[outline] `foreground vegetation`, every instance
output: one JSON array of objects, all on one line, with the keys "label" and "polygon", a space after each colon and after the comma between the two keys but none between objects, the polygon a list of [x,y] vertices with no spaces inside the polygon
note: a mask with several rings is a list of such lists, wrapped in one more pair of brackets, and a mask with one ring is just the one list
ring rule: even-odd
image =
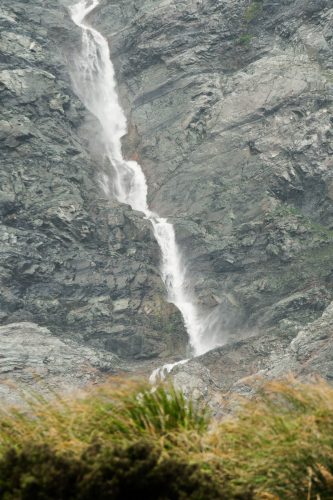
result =
[{"label": "foreground vegetation", "polygon": [[147,386],[113,380],[108,384],[73,400],[56,398],[49,402],[38,396],[30,398],[29,407],[24,410],[2,410],[0,416],[0,498],[5,500],[72,499],[193,499],[201,500],[220,499],[333,499],[333,389],[321,381],[306,386],[295,382],[271,383],[259,391],[256,400],[244,403],[236,416],[217,422],[209,416],[204,408],[184,398],[182,394],[171,387],[159,387],[154,392]]}]

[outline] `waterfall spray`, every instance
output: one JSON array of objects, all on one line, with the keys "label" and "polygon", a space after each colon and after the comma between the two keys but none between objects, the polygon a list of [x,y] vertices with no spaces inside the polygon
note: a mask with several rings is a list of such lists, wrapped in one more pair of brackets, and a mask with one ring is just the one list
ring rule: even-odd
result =
[{"label": "waterfall spray", "polygon": [[[168,300],[180,310],[190,339],[190,344],[195,355],[203,353],[214,346],[205,339],[205,318],[200,317],[191,294],[186,285],[186,274],[180,251],[177,245],[173,225],[149,209],[147,202],[147,185],[145,176],[139,164],[135,161],[129,161],[123,158],[121,139],[127,132],[127,124],[125,116],[118,99],[114,69],[111,61],[109,48],[107,40],[95,29],[87,24],[85,20],[88,14],[94,10],[99,4],[100,0],[82,0],[70,8],[72,20],[82,31],[82,47],[81,52],[76,59],[71,73],[75,92],[89,111],[97,118],[101,126],[106,153],[113,168],[114,173],[112,178],[113,194],[119,202],[128,204],[135,210],[142,212],[152,225],[155,237],[161,250],[162,258],[161,274],[168,293]],[[104,179],[106,192],[108,189],[109,179]]]}]

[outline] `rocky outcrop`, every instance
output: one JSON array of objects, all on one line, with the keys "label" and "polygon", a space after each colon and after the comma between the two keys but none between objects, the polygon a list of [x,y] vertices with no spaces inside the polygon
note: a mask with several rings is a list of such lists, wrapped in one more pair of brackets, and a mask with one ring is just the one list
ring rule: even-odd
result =
[{"label": "rocky outcrop", "polygon": [[121,364],[118,358],[106,351],[96,350],[82,346],[70,341],[64,342],[50,333],[48,329],[32,323],[22,322],[0,327],[0,337],[1,341],[0,354],[0,400],[4,399],[13,403],[21,402],[27,390],[31,392],[48,393],[52,391],[66,391],[81,388],[86,385],[103,381],[103,375],[111,374],[117,372],[121,369]]},{"label": "rocky outcrop", "polygon": [[151,2],[145,0],[122,2],[104,0],[91,18],[108,35],[122,95],[132,126],[125,148],[128,154],[140,159],[148,178],[151,205],[175,221],[178,240],[188,260],[189,273],[200,307],[218,317],[220,342],[237,339],[249,333],[262,335],[268,331],[283,335],[283,321],[287,319],[305,324],[319,316],[332,299],[332,239],[333,235],[332,182],[332,97],[333,71],[331,22],[333,13],[331,0],[286,0],[282,2],[243,0],[181,2],[174,0]]},{"label": "rocky outcrop", "polygon": [[[57,370],[69,381],[79,362],[86,360],[98,370],[102,368],[92,360],[104,358],[107,351],[129,361],[182,356],[186,348],[187,337],[179,311],[166,302],[166,292],[159,273],[159,251],[149,223],[141,216],[103,194],[98,177],[107,167],[98,153],[99,124],[94,123],[72,91],[67,68],[67,55],[80,41],[80,32],[75,29],[66,10],[56,0],[27,2],[23,0],[2,0],[0,10],[0,104],[0,217],[0,321],[5,329],[0,330],[0,355],[4,365],[11,359],[19,359],[20,368],[15,373],[24,373],[24,362],[33,369],[45,373],[44,357],[57,357]],[[77,352],[77,359],[70,370],[72,353]],[[105,364],[113,371],[114,361]],[[20,353],[25,350],[28,356],[22,358]],[[19,346],[24,337],[24,349]],[[27,322],[38,325],[26,327]],[[68,349],[69,357],[63,358]]]},{"label": "rocky outcrop", "polygon": [[318,376],[332,383],[333,378],[333,303],[331,303],[320,318],[301,328],[294,322],[286,320],[284,324],[284,334],[278,337],[273,334],[253,337],[216,349],[185,364],[175,367],[170,376],[176,385],[181,388],[187,393],[192,393],[199,399],[205,399],[215,411],[228,408],[235,395],[250,396],[254,394],[257,383],[272,379],[281,379],[290,375],[304,381]]},{"label": "rocky outcrop", "polygon": [[271,361],[266,367],[265,375],[270,378],[278,378],[285,373],[290,372],[302,378],[315,374],[319,375],[329,381],[333,381],[333,302],[324,312],[320,318],[300,330],[296,337],[291,343],[283,356],[271,356]]}]

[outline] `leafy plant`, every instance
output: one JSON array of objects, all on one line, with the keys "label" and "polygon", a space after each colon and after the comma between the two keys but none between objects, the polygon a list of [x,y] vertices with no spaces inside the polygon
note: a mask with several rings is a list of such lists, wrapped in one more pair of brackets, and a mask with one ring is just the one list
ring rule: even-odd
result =
[{"label": "leafy plant", "polygon": [[196,464],[190,464],[186,461],[175,458],[161,458],[161,449],[142,440],[126,446],[108,447],[93,446],[87,449],[85,453],[77,457],[56,454],[51,448],[44,446],[25,446],[22,450],[10,449],[0,461],[0,496],[7,500],[55,500],[66,500],[70,499],[87,500],[95,499],[108,500],[138,499],[153,500],[173,498],[198,500],[204,499],[207,494],[209,498],[224,499],[223,495],[218,484]]}]

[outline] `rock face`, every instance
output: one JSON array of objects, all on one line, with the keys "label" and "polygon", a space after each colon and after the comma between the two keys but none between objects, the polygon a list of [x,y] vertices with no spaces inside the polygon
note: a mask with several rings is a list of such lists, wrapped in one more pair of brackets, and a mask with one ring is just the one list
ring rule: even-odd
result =
[{"label": "rock face", "polygon": [[[75,29],[65,9],[55,0],[30,2],[2,0],[0,10],[0,100],[1,104],[0,127],[0,283],[0,321],[3,326],[23,321],[37,323],[38,336],[28,327],[26,335],[36,347],[35,339],[48,329],[54,336],[61,337],[61,341],[55,338],[53,352],[58,346],[61,359],[62,342],[75,342],[81,358],[88,358],[86,345],[94,349],[96,358],[106,350],[130,361],[183,355],[187,344],[187,337],[179,312],[166,301],[166,295],[159,271],[159,251],[149,224],[142,216],[106,197],[101,189],[98,176],[104,167],[98,153],[98,124],[92,123],[95,133],[89,140],[96,145],[91,149],[88,139],[90,117],[72,91],[68,74],[66,53],[80,42],[80,32]],[[14,339],[3,354],[3,335],[7,338],[14,329],[0,331],[0,355],[6,358],[11,345],[16,356]],[[42,359],[47,349],[45,344],[38,358]],[[69,370],[64,360],[63,370]],[[29,349],[29,342],[25,342],[25,349]]]},{"label": "rock face", "polygon": [[47,328],[39,326],[33,323],[22,322],[0,327],[1,350],[0,363],[0,398],[12,402],[19,402],[23,395],[21,391],[29,388],[39,392],[46,392],[50,390],[65,390],[83,387],[85,385],[103,381],[103,373],[113,373],[121,368],[118,358],[108,352],[97,351],[88,347],[82,347],[74,342],[66,343],[51,334]]},{"label": "rock face", "polygon": [[250,396],[255,392],[256,382],[268,379],[279,379],[291,374],[304,381],[317,375],[332,383],[333,378],[333,302],[324,312],[322,316],[299,330],[295,324],[289,321],[285,321],[285,335],[278,337],[271,334],[251,338],[216,349],[185,364],[175,367],[171,375],[175,385],[182,388],[185,392],[194,394],[198,398],[204,398],[216,412],[229,407],[230,403],[229,396],[235,393],[244,396]]},{"label": "rock face", "polygon": [[287,0],[275,2],[268,0],[183,1],[173,0],[139,0],[125,2],[104,0],[91,18],[109,37],[123,100],[132,124],[131,132],[125,145],[128,154],[140,159],[148,178],[151,206],[175,221],[178,240],[188,260],[190,278],[201,308],[219,318],[218,341],[225,342],[251,333],[260,334],[270,331],[283,335],[283,323],[286,318],[304,324],[318,317],[332,299],[333,174],[332,151],[332,89],[333,85],[332,26],[332,0]]},{"label": "rock face", "polygon": [[[141,162],[148,181],[150,207],[175,223],[177,239],[187,260],[189,285],[194,290],[199,309],[215,318],[214,340],[228,344],[174,370],[176,382],[214,398],[215,391],[230,390],[241,379],[260,372],[273,377],[292,369],[300,375],[314,371],[331,378],[331,303],[333,295],[333,224],[332,97],[333,77],[332,36],[333,0],[126,0],[103,0],[89,19],[109,40],[123,104],[131,126],[123,145],[127,156]],[[128,367],[133,361],[180,359],[185,355],[187,337],[179,312],[167,302],[159,271],[159,250],[147,220],[103,194],[98,177],[107,168],[100,153],[99,127],[72,92],[67,65],[80,43],[80,35],[65,10],[70,1],[2,0],[0,11],[0,218],[0,323],[0,354],[4,360],[15,359],[21,374],[29,364],[40,373],[45,373],[42,359],[49,359],[49,353],[68,353],[78,371],[76,385],[90,378],[91,371],[117,370],[123,360]],[[74,372],[66,360],[48,371],[46,376],[56,381],[62,365],[64,381]],[[24,358],[16,348],[15,338],[31,337],[31,356]],[[46,341],[36,352],[44,333]],[[82,367],[87,361],[88,373]]]}]

